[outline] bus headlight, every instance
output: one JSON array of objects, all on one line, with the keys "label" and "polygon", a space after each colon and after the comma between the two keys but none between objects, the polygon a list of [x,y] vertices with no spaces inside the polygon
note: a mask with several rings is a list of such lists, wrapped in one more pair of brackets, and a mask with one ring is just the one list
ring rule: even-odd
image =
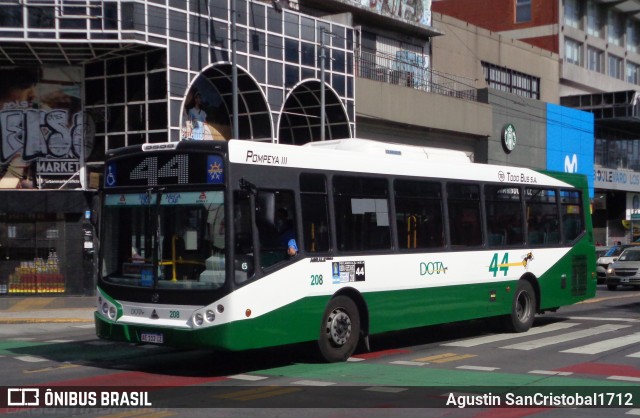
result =
[{"label": "bus headlight", "polygon": [[109,307],[107,303],[105,302],[104,301],[101,307],[101,308],[103,315],[107,316],[108,315]]},{"label": "bus headlight", "polygon": [[215,313],[211,310],[207,310],[206,313],[206,318],[207,322],[213,322],[215,319]]},{"label": "bus headlight", "polygon": [[196,313],[194,316],[194,322],[197,326],[201,326],[203,323],[204,319],[202,314],[200,313]]},{"label": "bus headlight", "polygon": [[114,306],[110,306],[108,311],[108,315],[110,319],[115,320],[116,316],[116,308]]}]

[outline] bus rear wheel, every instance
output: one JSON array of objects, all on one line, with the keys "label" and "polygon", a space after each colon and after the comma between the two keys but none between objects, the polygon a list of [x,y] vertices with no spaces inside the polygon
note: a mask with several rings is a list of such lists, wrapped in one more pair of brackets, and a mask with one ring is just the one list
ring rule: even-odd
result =
[{"label": "bus rear wheel", "polygon": [[504,318],[505,329],[509,332],[514,332],[518,333],[528,331],[533,323],[536,311],[536,297],[532,286],[527,280],[519,280],[513,299],[511,313]]},{"label": "bus rear wheel", "polygon": [[358,309],[355,303],[349,298],[345,296],[338,296],[330,300],[323,315],[319,341],[318,341],[320,353],[325,360],[329,362],[334,362],[345,361],[352,355],[356,348],[358,343],[360,331],[360,318]]}]

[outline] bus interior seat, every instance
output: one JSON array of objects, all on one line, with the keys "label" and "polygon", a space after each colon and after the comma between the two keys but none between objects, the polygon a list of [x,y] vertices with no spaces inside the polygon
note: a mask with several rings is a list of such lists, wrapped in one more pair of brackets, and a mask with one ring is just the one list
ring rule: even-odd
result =
[{"label": "bus interior seat", "polygon": [[504,245],[505,243],[505,235],[501,233],[490,233],[488,237],[489,245],[493,246]]},{"label": "bus interior seat", "polygon": [[560,239],[560,235],[558,231],[551,231],[545,234],[545,243],[558,243]]},{"label": "bus interior seat", "polygon": [[543,232],[533,230],[535,231],[529,231],[528,234],[528,238],[527,240],[528,244],[542,244],[544,241],[544,236]]},{"label": "bus interior seat", "polygon": [[573,217],[566,217],[563,222],[563,226],[565,233],[566,238],[571,240],[578,236],[580,227],[580,222]]}]

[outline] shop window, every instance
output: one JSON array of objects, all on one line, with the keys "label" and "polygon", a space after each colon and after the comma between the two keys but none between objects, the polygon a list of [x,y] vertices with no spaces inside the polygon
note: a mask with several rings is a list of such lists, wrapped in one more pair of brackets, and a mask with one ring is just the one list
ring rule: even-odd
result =
[{"label": "shop window", "polygon": [[0,214],[0,256],[3,261],[0,265],[0,294],[30,294],[64,293],[66,288],[65,265],[65,220],[54,214]]}]

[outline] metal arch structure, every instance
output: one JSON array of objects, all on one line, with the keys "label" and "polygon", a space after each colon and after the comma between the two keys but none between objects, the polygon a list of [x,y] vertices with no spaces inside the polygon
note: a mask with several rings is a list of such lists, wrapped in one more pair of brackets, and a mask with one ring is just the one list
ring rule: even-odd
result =
[{"label": "metal arch structure", "polygon": [[[278,143],[298,145],[321,140],[321,94],[322,84],[320,80],[314,79],[300,82],[293,88],[284,102],[280,117],[278,133]],[[343,104],[337,94],[329,85],[325,85],[325,136],[327,140],[335,139],[352,138],[352,134],[348,116]]]},{"label": "metal arch structure", "polygon": [[[273,123],[271,117],[271,112],[265,96],[257,81],[243,68],[238,65],[238,103],[239,139],[262,141],[271,141],[273,137]],[[219,112],[208,116],[214,123],[229,128],[224,130],[224,139],[231,139],[233,114],[232,109],[233,92],[232,87],[232,63],[226,62],[213,64],[202,70],[200,74],[194,79],[189,89],[206,82],[218,96],[207,98],[220,103]]]}]

